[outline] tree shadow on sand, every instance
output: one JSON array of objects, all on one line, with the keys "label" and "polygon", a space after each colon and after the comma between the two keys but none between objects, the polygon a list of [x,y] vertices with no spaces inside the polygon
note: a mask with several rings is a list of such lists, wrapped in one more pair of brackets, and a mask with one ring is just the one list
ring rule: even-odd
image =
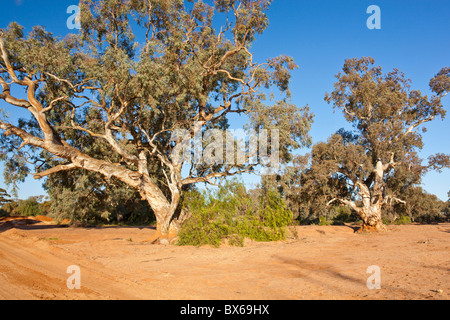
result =
[{"label": "tree shadow on sand", "polygon": [[142,230],[147,229],[152,230],[156,230],[156,226],[139,226],[129,225],[131,226],[123,225],[109,225],[105,226],[101,225],[75,224],[76,225],[62,224],[47,224],[42,222],[42,221],[29,218],[23,218],[19,217],[15,218],[8,217],[6,218],[0,218],[0,233],[4,232],[11,229],[17,229],[26,231],[37,230],[59,229],[64,228],[92,229],[137,229]]},{"label": "tree shadow on sand", "polygon": [[[277,256],[276,258],[283,264],[291,276],[297,278],[301,278],[322,288],[326,291],[330,291],[332,290],[340,292],[346,295],[359,296],[363,295],[366,296],[370,291],[367,287],[367,280],[370,275],[365,273],[367,270],[363,270],[356,276],[351,276],[337,269],[332,263],[328,264],[307,261],[288,257]],[[388,283],[382,283],[382,289],[378,292],[397,292],[403,295],[413,296],[417,296],[418,293],[402,288],[395,287]],[[293,269],[293,265],[297,270]]]}]

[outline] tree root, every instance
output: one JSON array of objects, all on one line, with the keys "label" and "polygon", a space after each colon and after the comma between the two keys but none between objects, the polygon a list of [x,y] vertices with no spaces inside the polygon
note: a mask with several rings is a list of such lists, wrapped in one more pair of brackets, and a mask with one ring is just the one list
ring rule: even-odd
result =
[{"label": "tree root", "polygon": [[364,224],[355,232],[359,234],[364,233],[371,233],[382,232],[386,232],[388,231],[387,227],[383,224],[371,225]]},{"label": "tree root", "polygon": [[157,231],[152,237],[144,241],[144,242],[149,243],[153,245],[159,244],[160,245],[166,245],[175,244],[177,240],[177,235],[175,234],[162,235],[160,231]]}]

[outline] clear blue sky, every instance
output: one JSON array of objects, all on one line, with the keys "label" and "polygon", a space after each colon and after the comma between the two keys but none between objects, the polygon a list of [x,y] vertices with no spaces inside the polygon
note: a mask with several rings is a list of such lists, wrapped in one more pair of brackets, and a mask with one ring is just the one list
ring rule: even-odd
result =
[{"label": "clear blue sky", "polygon": [[[264,59],[284,54],[294,57],[300,69],[294,72],[291,88],[294,102],[299,106],[309,104],[316,117],[311,133],[315,143],[326,140],[330,135],[340,128],[348,126],[341,115],[333,112],[331,106],[325,103],[323,99],[326,92],[333,91],[334,75],[340,71],[346,58],[370,56],[387,72],[397,67],[412,80],[412,87],[425,93],[429,93],[428,81],[444,66],[450,66],[450,1],[446,0],[320,0],[275,0],[268,14],[271,22],[268,29],[258,40],[253,48],[257,58]],[[12,21],[17,21],[28,29],[34,25],[42,25],[55,34],[64,35],[71,31],[67,29],[66,22],[69,16],[66,12],[68,6],[77,4],[78,0],[2,0],[2,9],[0,13],[0,28],[4,28]],[[424,136],[425,146],[421,152],[423,159],[436,152],[449,153],[450,113],[444,121],[438,120],[426,126],[428,131]],[[428,173],[423,180],[425,190],[436,195],[443,200],[447,200],[447,193],[450,189],[450,169],[440,173]],[[378,5],[381,10],[381,30],[369,30],[365,24],[369,16],[366,12],[369,5]],[[19,198],[25,198],[31,195],[43,194],[41,183],[30,179],[20,186]],[[450,111],[450,97],[443,100],[447,110]],[[0,187],[4,187],[3,178],[0,176]],[[0,103],[0,107],[5,105],[4,101]]]}]

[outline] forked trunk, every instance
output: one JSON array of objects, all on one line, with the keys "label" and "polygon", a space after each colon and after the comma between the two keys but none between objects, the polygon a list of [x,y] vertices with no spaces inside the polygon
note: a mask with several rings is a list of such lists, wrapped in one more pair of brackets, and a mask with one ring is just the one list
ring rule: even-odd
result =
[{"label": "forked trunk", "polygon": [[366,207],[361,208],[359,214],[363,221],[362,228],[358,232],[379,232],[386,231],[387,229],[382,220],[382,215],[381,204],[376,203]]},{"label": "forked trunk", "polygon": [[155,214],[157,225],[156,232],[153,237],[146,241],[154,244],[156,243],[165,245],[170,244],[175,242],[183,222],[186,220],[187,216],[186,212],[182,210],[179,210],[180,197],[180,193],[177,191],[173,193],[172,202],[158,203],[153,197],[146,197]]},{"label": "forked trunk", "polygon": [[382,207],[384,200],[384,185],[383,176],[384,172],[382,163],[379,160],[374,171],[375,175],[375,179],[372,191],[364,184],[360,184],[360,189],[359,193],[363,200],[363,206],[358,209],[357,212],[363,221],[363,225],[359,232],[366,231],[370,232],[377,231],[384,231],[388,230],[382,221]]}]

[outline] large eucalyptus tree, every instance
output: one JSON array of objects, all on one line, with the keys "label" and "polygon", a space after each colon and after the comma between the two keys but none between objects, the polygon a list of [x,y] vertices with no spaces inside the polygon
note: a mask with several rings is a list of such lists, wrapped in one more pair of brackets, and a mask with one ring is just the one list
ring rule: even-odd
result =
[{"label": "large eucalyptus tree", "polygon": [[430,89],[434,94],[430,96],[424,95],[418,90],[411,90],[410,81],[397,68],[383,75],[381,67],[375,67],[373,58],[347,59],[341,72],[336,77],[335,90],[325,97],[326,102],[333,103],[334,107],[342,111],[347,121],[353,125],[353,130],[340,130],[325,142],[315,145],[312,152],[312,161],[310,173],[314,177],[321,177],[327,181],[333,181],[334,198],[328,204],[337,203],[349,206],[357,212],[363,221],[363,230],[383,230],[382,215],[383,206],[389,203],[405,201],[400,194],[395,193],[410,181],[415,183],[420,182],[420,178],[428,169],[441,169],[450,165],[449,156],[444,154],[431,155],[427,164],[423,164],[417,152],[423,147],[422,135],[420,130],[425,124],[438,118],[444,118],[446,113],[441,100],[450,90],[450,68],[443,68],[430,82]]},{"label": "large eucalyptus tree", "polygon": [[[171,139],[176,130],[187,130],[192,137],[202,131],[213,128],[227,129],[229,117],[234,114],[244,115],[252,129],[278,129],[280,134],[280,161],[289,160],[292,150],[308,143],[311,118],[308,108],[298,108],[290,102],[290,72],[297,67],[290,57],[282,56],[259,63],[251,50],[252,43],[269,25],[266,13],[271,2],[267,0],[222,0],[208,1],[156,0],[82,0],[80,4],[81,14],[81,31],[61,39],[37,26],[25,37],[23,27],[13,22],[0,33],[0,98],[12,107],[28,110],[31,117],[16,124],[4,120],[0,122],[2,153],[10,181],[21,179],[32,170],[28,163],[36,164],[34,178],[42,178],[58,172],[84,170],[95,173],[110,181],[118,181],[136,190],[150,205],[157,219],[158,236],[165,238],[174,236],[187,215],[179,209],[183,186],[255,170],[255,163],[206,165],[192,162],[187,163],[188,171],[170,156],[177,142]],[[26,96],[20,96],[18,88],[25,88]]]}]

